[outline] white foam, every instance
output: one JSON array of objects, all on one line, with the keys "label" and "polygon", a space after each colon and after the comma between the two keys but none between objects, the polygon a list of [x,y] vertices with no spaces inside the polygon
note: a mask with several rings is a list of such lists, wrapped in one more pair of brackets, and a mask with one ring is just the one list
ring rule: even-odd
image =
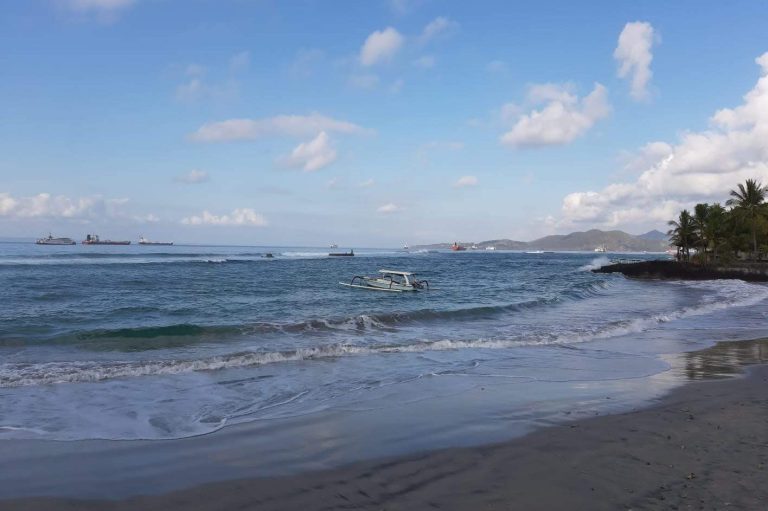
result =
[{"label": "white foam", "polygon": [[[500,339],[444,340],[424,341],[403,345],[358,346],[346,344],[334,344],[276,352],[250,351],[190,360],[171,359],[105,363],[96,361],[40,363],[36,364],[0,364],[0,387],[13,387],[67,383],[94,382],[119,378],[178,374],[200,371],[211,371],[279,363],[351,356],[467,349],[503,349],[528,345],[545,345],[578,343],[621,336],[645,331],[661,324],[688,317],[709,314],[715,311],[737,306],[749,306],[768,299],[768,286],[737,281],[678,282],[677,284],[715,292],[700,304],[650,316],[606,325],[591,331],[572,332],[538,337]],[[346,321],[342,327],[349,329],[379,327],[384,326],[371,316],[361,315]]]},{"label": "white foam", "polygon": [[589,271],[598,269],[606,265],[610,264],[610,260],[605,256],[602,256],[595,258],[589,263],[580,267],[578,270],[581,271]]}]

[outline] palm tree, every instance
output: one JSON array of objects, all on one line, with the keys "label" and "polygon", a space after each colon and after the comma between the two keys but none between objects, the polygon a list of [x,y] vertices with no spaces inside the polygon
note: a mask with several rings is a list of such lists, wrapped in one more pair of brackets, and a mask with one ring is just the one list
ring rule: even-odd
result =
[{"label": "palm tree", "polygon": [[708,205],[705,224],[702,233],[702,237],[707,240],[708,247],[711,247],[714,261],[717,262],[719,248],[726,242],[728,234],[728,219],[727,212],[718,202],[712,205]]},{"label": "palm tree", "polygon": [[737,190],[730,190],[731,198],[725,204],[733,207],[734,211],[742,215],[748,219],[751,228],[753,251],[753,256],[757,254],[757,227],[758,219],[764,210],[765,200],[768,189],[762,186],[760,182],[752,179],[747,179],[745,184],[739,184]]},{"label": "palm tree", "polygon": [[703,203],[698,203],[694,208],[692,220],[693,229],[696,236],[696,246],[700,251],[702,263],[706,264],[707,260],[707,251],[711,241],[708,236],[708,219],[710,208],[709,204]]},{"label": "palm tree", "polygon": [[677,221],[672,220],[667,223],[672,227],[667,233],[672,244],[678,247],[678,258],[684,258],[687,262],[690,257],[690,249],[694,244],[696,240],[695,230],[692,216],[688,210],[682,210]]}]

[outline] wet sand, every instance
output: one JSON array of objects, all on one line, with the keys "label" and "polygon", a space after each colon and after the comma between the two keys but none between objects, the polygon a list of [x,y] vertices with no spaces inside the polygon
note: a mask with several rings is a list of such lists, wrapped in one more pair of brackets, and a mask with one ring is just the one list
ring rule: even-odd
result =
[{"label": "wet sand", "polygon": [[650,407],[625,413],[575,421],[547,428],[508,442],[481,447],[448,449],[398,458],[356,463],[342,468],[284,477],[244,479],[206,484],[170,493],[117,500],[91,500],[34,498],[0,501],[0,509],[11,510],[223,510],[246,509],[269,510],[401,510],[422,509],[467,510],[525,509],[529,510],[614,509],[765,509],[768,502],[768,380],[768,365],[751,366],[743,378],[717,379],[736,371],[736,365],[765,361],[766,343],[725,343],[693,355],[681,369],[693,380],[716,377],[679,387]]}]

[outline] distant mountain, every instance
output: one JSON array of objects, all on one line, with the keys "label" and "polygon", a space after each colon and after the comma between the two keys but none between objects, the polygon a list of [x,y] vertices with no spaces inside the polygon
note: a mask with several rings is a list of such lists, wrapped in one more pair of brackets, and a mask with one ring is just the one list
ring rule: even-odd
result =
[{"label": "distant mountain", "polygon": [[666,243],[661,241],[644,239],[619,230],[607,231],[593,229],[585,232],[576,232],[565,235],[555,235],[542,238],[530,242],[528,247],[539,250],[556,250],[591,251],[599,247],[604,247],[608,251],[626,252],[661,251],[666,250]]},{"label": "distant mountain", "polygon": [[657,230],[653,230],[637,236],[638,238],[655,241],[662,241],[667,242],[668,238],[667,234],[664,233]]},{"label": "distant mountain", "polygon": [[[594,229],[584,232],[576,232],[565,235],[552,235],[528,242],[517,241],[506,239],[491,240],[479,242],[458,242],[469,249],[474,244],[480,249],[492,246],[499,250],[541,250],[564,251],[592,251],[596,248],[603,247],[609,252],[664,252],[668,246],[666,235],[658,231],[651,231],[640,236],[635,236],[619,230],[607,231]],[[425,245],[413,248],[445,249],[450,248],[453,243],[439,243],[441,244]]]}]

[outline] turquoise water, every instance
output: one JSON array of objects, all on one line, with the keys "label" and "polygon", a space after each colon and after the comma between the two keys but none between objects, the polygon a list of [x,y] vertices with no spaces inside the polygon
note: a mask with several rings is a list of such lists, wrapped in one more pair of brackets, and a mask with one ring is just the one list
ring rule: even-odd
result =
[{"label": "turquoise water", "polygon": [[[689,283],[632,281],[616,275],[593,274],[587,270],[608,260],[593,254],[528,254],[505,252],[447,252],[355,249],[355,258],[329,258],[325,249],[265,247],[49,247],[15,243],[0,244],[0,281],[4,305],[0,310],[0,439],[168,439],[201,435],[241,422],[307,417],[315,414],[385,406],[387,394],[402,400],[403,389],[413,389],[419,401],[441,400],[443,389],[526,382],[525,395],[510,394],[505,405],[522,420],[537,421],[535,402],[545,411],[548,402],[585,399],[584,388],[599,389],[599,382],[647,377],[669,369],[657,354],[690,350],[715,340],[745,338],[765,334],[767,287],[735,281]],[[380,268],[414,271],[431,283],[431,292],[398,294],[349,289],[337,284],[355,275],[375,273]]]}]

